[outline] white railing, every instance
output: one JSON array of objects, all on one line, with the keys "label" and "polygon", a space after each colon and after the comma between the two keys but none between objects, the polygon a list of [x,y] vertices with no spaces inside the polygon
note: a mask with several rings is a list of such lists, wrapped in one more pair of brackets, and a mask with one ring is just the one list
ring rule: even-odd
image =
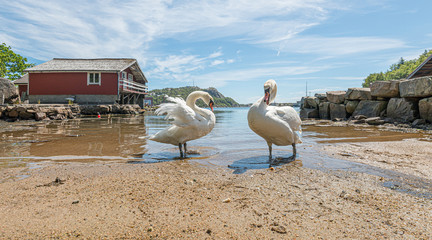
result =
[{"label": "white railing", "polygon": [[148,87],[143,84],[140,84],[132,81],[124,80],[119,80],[120,90],[135,93],[144,94],[148,93]]}]

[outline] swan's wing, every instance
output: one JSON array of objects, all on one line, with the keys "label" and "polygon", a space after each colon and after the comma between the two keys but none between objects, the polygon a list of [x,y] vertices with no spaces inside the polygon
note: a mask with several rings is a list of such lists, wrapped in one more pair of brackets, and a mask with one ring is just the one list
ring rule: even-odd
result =
[{"label": "swan's wing", "polygon": [[293,131],[300,131],[301,133],[301,125],[302,123],[300,118],[297,112],[291,107],[287,106],[288,107],[274,107],[274,110],[280,119],[289,124]]},{"label": "swan's wing", "polygon": [[165,103],[161,104],[159,108],[154,112],[158,115],[168,114],[165,119],[173,120],[173,124],[178,126],[183,127],[196,124],[200,121],[205,120],[202,116],[196,113],[193,109],[186,105],[186,103],[183,99],[179,98],[168,97],[167,100],[173,103]]},{"label": "swan's wing", "polygon": [[281,120],[287,123],[295,134],[295,142],[298,143],[302,143],[301,138],[302,133],[302,129],[301,126],[302,122],[298,114],[292,107],[287,106],[285,107],[275,107],[274,109]]}]

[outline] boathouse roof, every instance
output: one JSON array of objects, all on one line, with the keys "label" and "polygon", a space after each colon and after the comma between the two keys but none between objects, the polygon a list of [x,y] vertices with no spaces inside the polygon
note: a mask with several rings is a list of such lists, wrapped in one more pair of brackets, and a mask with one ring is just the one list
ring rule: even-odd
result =
[{"label": "boathouse roof", "polygon": [[84,72],[94,71],[103,72],[118,72],[123,71],[129,68],[136,79],[140,81],[148,82],[140,68],[138,64],[136,59],[128,58],[109,58],[87,59],[54,58],[54,59],[36,66],[26,69],[25,71],[30,73],[35,72]]},{"label": "boathouse roof", "polygon": [[430,55],[427,59],[416,68],[407,78],[408,79],[421,77],[428,76],[432,76],[432,55]]}]

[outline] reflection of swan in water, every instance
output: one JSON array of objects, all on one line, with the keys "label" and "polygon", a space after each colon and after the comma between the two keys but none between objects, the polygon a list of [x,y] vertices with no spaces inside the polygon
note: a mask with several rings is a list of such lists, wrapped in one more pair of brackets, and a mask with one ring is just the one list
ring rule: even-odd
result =
[{"label": "reflection of swan in water", "polygon": [[[214,128],[216,118],[213,112],[213,104],[214,106],[213,98],[207,92],[199,91],[194,91],[187,97],[186,102],[180,98],[176,98],[168,97],[167,100],[173,103],[162,103],[155,113],[159,115],[167,114],[166,119],[173,119],[172,125],[162,130],[149,138],[151,140],[163,143],[173,144],[179,147],[180,155],[181,158],[186,157],[186,142],[192,140],[197,139],[206,135]],[[205,103],[209,105],[212,111],[198,107],[195,103],[197,99],[202,99]],[[182,150],[182,146],[184,147],[184,151]]]},{"label": "reflection of swan in water", "polygon": [[277,91],[277,86],[274,80],[271,79],[265,82],[264,87],[265,95],[252,105],[248,113],[248,119],[249,127],[257,134],[266,140],[269,148],[269,155],[270,165],[272,162],[272,144],[279,146],[293,145],[293,155],[291,158],[295,159],[296,155],[296,143],[300,143],[302,142],[299,135],[296,131],[301,132],[301,120],[298,114],[293,108],[288,106],[282,107],[268,106],[275,99]]}]

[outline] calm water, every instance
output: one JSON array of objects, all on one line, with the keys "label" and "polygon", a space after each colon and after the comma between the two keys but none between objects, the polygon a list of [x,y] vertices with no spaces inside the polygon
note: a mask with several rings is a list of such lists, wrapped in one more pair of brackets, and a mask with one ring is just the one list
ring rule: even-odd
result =
[{"label": "calm water", "polygon": [[[60,122],[28,122],[6,123],[0,120],[0,167],[30,166],[43,161],[54,161],[58,162],[73,161],[117,161],[135,164],[142,164],[169,161],[177,161],[179,154],[177,146],[170,145],[149,141],[147,137],[166,127],[169,123],[163,117],[149,113],[138,116],[104,116],[100,119],[94,117],[84,118]],[[188,161],[195,161],[209,166],[213,165],[227,167],[240,174],[253,169],[269,168],[267,143],[250,130],[247,123],[247,114],[248,108],[216,108],[214,112],[217,119],[216,126],[210,134],[202,138],[188,143],[189,157]],[[408,176],[358,163],[334,159],[317,151],[315,147],[320,144],[333,144],[339,142],[400,140],[406,138],[418,138],[423,136],[416,134],[412,134],[378,131],[372,127],[365,131],[359,131],[350,127],[304,126],[302,139],[304,143],[297,147],[297,161],[291,162],[285,159],[292,155],[292,146],[280,147],[274,145],[273,154],[283,164],[295,164],[310,168],[324,170],[345,170],[368,173],[389,178],[389,187],[396,185],[405,191],[412,191],[401,187],[401,182],[411,178],[410,186],[427,186],[432,191],[432,184],[426,180]]]}]

